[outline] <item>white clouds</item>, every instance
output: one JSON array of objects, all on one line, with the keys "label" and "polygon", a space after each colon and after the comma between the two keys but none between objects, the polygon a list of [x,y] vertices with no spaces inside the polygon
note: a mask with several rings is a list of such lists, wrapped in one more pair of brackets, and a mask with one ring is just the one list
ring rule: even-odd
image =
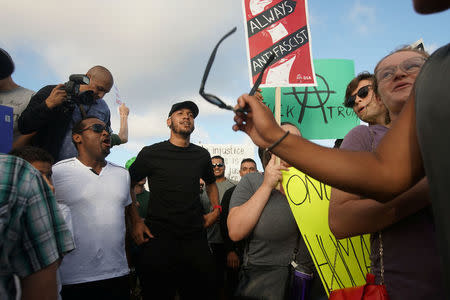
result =
[{"label": "white clouds", "polygon": [[[128,124],[130,135],[130,139],[145,139],[163,137],[168,136],[169,132],[166,122],[170,108],[176,101],[165,101],[165,99],[157,101],[160,105],[150,107],[145,110],[134,110],[131,106],[128,120]],[[205,101],[195,101],[198,106],[202,118],[208,116],[217,116],[217,117],[229,115],[230,112],[219,108]],[[114,132],[119,132],[120,122],[118,112],[118,107],[113,100],[114,96],[113,91],[105,97],[105,99],[109,106],[111,111],[111,121]],[[204,142],[209,141],[208,129],[197,126],[192,136],[194,139]],[[231,99],[223,98],[229,103],[233,103]],[[124,103],[128,106],[128,103]]]},{"label": "white clouds", "polygon": [[202,127],[203,126],[196,126],[195,130],[194,131],[191,136],[191,142],[198,144],[202,143],[203,144],[211,143],[211,141],[209,133],[207,129]]},{"label": "white clouds", "polygon": [[362,34],[366,34],[369,33],[370,29],[376,25],[376,9],[372,6],[366,5],[366,3],[362,4],[360,0],[356,0],[352,8],[350,10],[349,17],[357,31]]},{"label": "white clouds", "polygon": [[431,43],[429,44],[425,44],[425,50],[430,54],[431,54],[441,46],[435,43]]},{"label": "white clouds", "polygon": [[[130,141],[129,141],[125,144],[116,147],[122,147],[124,148],[131,153],[134,153],[135,156],[143,147],[147,146],[147,143],[143,142],[145,141],[137,140],[132,140]],[[114,150],[116,150],[115,148]]]},{"label": "white clouds", "polygon": [[[112,71],[116,83],[120,89],[120,98],[130,108],[129,125],[129,141],[125,148],[133,149],[140,148],[147,139],[167,138],[169,132],[166,125],[167,114],[173,103],[185,100],[192,100],[198,104],[201,116],[219,116],[229,113],[203,100],[198,94],[201,77],[209,55],[218,37],[233,26],[242,24],[241,1],[222,1],[211,3],[207,0],[179,1],[148,1],[140,0],[129,2],[124,1],[88,0],[71,1],[47,0],[35,1],[23,0],[3,1],[0,18],[5,26],[0,26],[1,45],[11,53],[16,49],[24,49],[41,61],[40,66],[44,66],[62,82],[67,81],[69,75],[75,73],[84,73],[94,65],[103,65]],[[215,90],[214,84],[221,84],[229,93],[229,83],[224,83],[222,78],[238,79],[235,69],[219,69],[228,57],[222,51],[220,60],[215,64],[214,77],[209,86]],[[119,120],[116,110],[114,89],[105,98],[112,111],[112,126],[116,133],[119,129]],[[246,55],[238,49],[244,49],[244,44],[235,39],[223,46],[234,54]],[[209,139],[208,128],[197,128],[193,136],[203,141]],[[243,71],[242,78],[247,81],[247,69],[231,61],[225,66],[236,65]],[[220,89],[217,94],[230,104],[236,103],[230,96],[222,95]]]},{"label": "white clouds", "polygon": [[170,76],[166,71],[173,72],[175,66],[183,66],[192,54],[198,53],[199,41],[208,41],[215,33],[215,27],[220,33],[224,23],[228,23],[235,14],[231,13],[240,5],[231,5],[232,1],[222,1],[210,6],[207,0],[185,1],[115,1],[93,0],[65,1],[49,0],[35,1],[16,0],[2,2],[0,17],[3,24],[9,24],[0,28],[0,35],[4,44],[10,48],[29,46],[29,50],[39,54],[49,67],[62,78],[66,79],[68,74],[87,71],[89,67],[100,64],[110,68],[124,91],[132,90],[131,86],[137,81],[146,78],[162,78]]}]

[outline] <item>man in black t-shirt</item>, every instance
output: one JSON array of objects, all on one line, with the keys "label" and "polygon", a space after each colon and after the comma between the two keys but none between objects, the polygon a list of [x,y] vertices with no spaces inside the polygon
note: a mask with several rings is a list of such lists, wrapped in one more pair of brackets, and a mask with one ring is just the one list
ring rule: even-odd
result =
[{"label": "man in black t-shirt", "polygon": [[[173,104],[166,122],[171,131],[169,140],[151,145],[143,148],[129,169],[133,185],[145,177],[149,180],[150,194],[145,222],[141,221],[135,209],[130,210],[128,215],[133,225],[133,238],[139,246],[136,258],[136,269],[142,285],[144,299],[173,299],[177,290],[183,299],[215,299],[214,265],[208,245],[204,228],[216,222],[219,215],[218,192],[211,164],[210,154],[206,149],[190,143],[190,135],[194,129],[194,119],[198,114],[198,107],[191,100]],[[210,213],[203,215],[199,196],[200,192],[198,182],[201,177],[205,182],[208,195],[214,210]]]}]

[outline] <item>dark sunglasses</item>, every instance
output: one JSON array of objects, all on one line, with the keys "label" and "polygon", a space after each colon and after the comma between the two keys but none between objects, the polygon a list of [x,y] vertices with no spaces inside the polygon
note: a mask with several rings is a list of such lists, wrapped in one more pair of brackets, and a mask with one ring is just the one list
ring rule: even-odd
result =
[{"label": "dark sunglasses", "polygon": [[105,131],[109,134],[113,133],[112,132],[111,128],[109,126],[100,124],[97,123],[90,126],[79,131],[77,132],[80,133],[81,133],[85,131],[90,129],[91,130],[96,133],[101,133],[104,131]]},{"label": "dark sunglasses", "polygon": [[[223,109],[231,110],[237,112],[237,111],[244,112],[241,108],[236,110],[232,106],[228,105],[215,95],[205,93],[204,90],[205,84],[216,55],[219,45],[228,37],[236,31],[236,27],[235,27],[222,37],[216,45],[211,54],[204,73],[201,84],[200,88],[199,93],[204,99],[213,104]],[[266,69],[271,63],[275,57],[273,53],[269,58],[266,63],[263,67],[256,81],[249,94],[252,96],[257,90],[262,80],[263,73]]]},{"label": "dark sunglasses", "polygon": [[215,163],[217,164],[212,164],[212,166],[213,168],[218,167],[220,168],[224,166],[224,164],[220,163]]},{"label": "dark sunglasses", "polygon": [[351,108],[352,108],[355,106],[356,96],[357,96],[362,99],[366,98],[368,94],[369,90],[369,87],[371,87],[371,85],[368,85],[361,87],[357,92],[356,94],[349,97],[348,98],[345,102],[345,106]]}]

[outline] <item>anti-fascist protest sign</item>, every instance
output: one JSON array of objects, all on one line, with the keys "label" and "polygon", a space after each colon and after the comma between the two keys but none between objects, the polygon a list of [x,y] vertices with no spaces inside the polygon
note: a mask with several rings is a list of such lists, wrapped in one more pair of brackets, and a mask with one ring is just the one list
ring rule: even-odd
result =
[{"label": "anti-fascist protest sign", "polygon": [[275,57],[264,75],[261,86],[279,87],[284,86],[312,86],[316,83],[311,51],[311,45],[306,0],[243,0],[243,9],[247,40],[247,52],[248,56],[251,86],[272,53]]},{"label": "anti-fascist protest sign", "polygon": [[282,183],[292,211],[306,245],[309,251],[322,282],[328,294],[333,290],[348,287],[365,285],[365,275],[369,272],[370,264],[370,240],[369,235],[358,236],[339,240],[337,240],[329,229],[328,218],[328,214],[330,195],[330,187],[291,167],[288,171],[283,171],[283,179]]},{"label": "anti-fascist protest sign", "polygon": [[207,149],[212,157],[218,155],[223,157],[225,162],[226,169],[225,170],[225,177],[226,177],[235,181],[239,181],[240,177],[239,173],[241,161],[246,158],[250,158],[254,159],[254,144],[245,144],[241,145],[237,144],[199,144],[199,146]]},{"label": "anti-fascist protest sign", "polygon": [[[347,108],[343,105],[345,94],[346,86],[354,77],[354,64],[352,60],[332,59],[323,59],[321,60],[314,60],[315,69],[317,78],[317,87],[290,87],[281,89],[281,122],[287,121],[294,124],[298,124],[303,136],[308,139],[333,139],[342,138],[354,127],[361,123],[358,118],[351,108]],[[264,102],[274,112],[275,94],[275,88],[263,88],[262,93],[264,97]]]}]

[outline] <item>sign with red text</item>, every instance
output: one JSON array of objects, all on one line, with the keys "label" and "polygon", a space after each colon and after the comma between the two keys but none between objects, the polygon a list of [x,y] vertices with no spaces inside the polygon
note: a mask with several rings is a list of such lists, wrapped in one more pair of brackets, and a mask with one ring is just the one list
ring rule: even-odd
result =
[{"label": "sign with red text", "polygon": [[316,78],[312,61],[310,32],[308,23],[307,0],[243,0],[244,19],[247,39],[247,50],[249,65],[250,82],[252,86],[269,57],[272,53],[275,57],[266,71],[262,79],[262,87],[314,86],[316,86]]}]

